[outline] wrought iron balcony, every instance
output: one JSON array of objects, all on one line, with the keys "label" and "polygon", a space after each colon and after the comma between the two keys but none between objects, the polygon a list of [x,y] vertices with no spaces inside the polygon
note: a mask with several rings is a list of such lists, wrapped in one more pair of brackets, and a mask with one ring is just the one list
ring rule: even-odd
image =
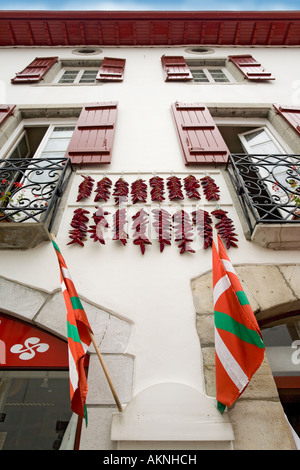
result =
[{"label": "wrought iron balcony", "polygon": [[[297,248],[300,241],[300,155],[283,155],[274,154],[270,155],[246,154],[230,154],[226,167],[242,208],[252,239],[254,233],[258,231],[258,227],[264,226],[264,237],[267,232],[272,233],[274,246],[266,241],[266,246],[283,249],[290,249]],[[285,244],[285,235],[293,226],[298,227],[290,233],[289,241]],[[282,243],[276,243],[274,228],[279,232],[277,238],[282,237]],[[296,231],[299,242],[294,244]],[[273,226],[273,234],[271,231]]]},{"label": "wrought iron balcony", "polygon": [[72,167],[68,158],[38,158],[26,159],[12,159],[0,160],[0,248],[26,248],[34,246],[48,238],[53,225],[60,201],[72,173]]}]

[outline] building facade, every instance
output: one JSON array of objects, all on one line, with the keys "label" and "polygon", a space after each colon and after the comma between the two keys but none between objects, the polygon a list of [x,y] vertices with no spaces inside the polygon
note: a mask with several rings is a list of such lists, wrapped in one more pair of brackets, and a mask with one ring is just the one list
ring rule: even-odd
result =
[{"label": "building facade", "polygon": [[[2,12],[0,20],[0,99],[1,191],[0,238],[1,252],[0,299],[0,401],[1,407],[0,440],[2,448],[57,448],[86,450],[181,449],[249,449],[292,450],[298,448],[293,432],[300,433],[299,412],[300,369],[298,357],[300,296],[299,277],[300,219],[298,214],[300,183],[300,17],[299,12],[245,13],[79,12]],[[214,339],[211,238],[214,230],[221,235],[261,328],[266,347],[265,360],[236,404],[221,416],[215,404]],[[93,347],[89,350],[88,375],[88,427],[69,411],[66,344],[67,326],[57,262],[49,234],[54,234],[83,304],[123,409],[119,412]],[[35,428],[36,442],[24,438],[30,428]]]}]

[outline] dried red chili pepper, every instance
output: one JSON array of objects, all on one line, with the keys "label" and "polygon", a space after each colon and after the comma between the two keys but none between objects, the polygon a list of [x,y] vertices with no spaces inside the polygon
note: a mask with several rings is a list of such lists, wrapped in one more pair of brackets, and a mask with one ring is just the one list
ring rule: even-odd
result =
[{"label": "dried red chili pepper", "polygon": [[164,193],[164,179],[158,176],[153,176],[155,177],[150,178],[149,183],[152,189],[151,190],[151,200],[161,202],[165,200]]},{"label": "dried red chili pepper", "polygon": [[179,242],[178,247],[180,250],[180,254],[182,254],[187,251],[187,252],[194,253],[195,251],[191,248],[190,243],[193,242],[193,229],[190,218],[189,214],[183,210],[179,210],[173,215],[173,219],[175,231],[175,242]]},{"label": "dried red chili pepper", "polygon": [[114,188],[113,196],[115,197],[115,204],[117,205],[123,202],[126,202],[128,197],[129,190],[129,186],[128,182],[123,179],[123,176],[116,181]]},{"label": "dried red chili pepper", "polygon": [[69,238],[71,238],[71,242],[67,243],[69,245],[77,243],[82,246],[84,246],[84,243],[83,243],[86,239],[87,230],[87,226],[86,224],[89,220],[86,214],[89,214],[89,211],[85,210],[81,208],[77,208],[74,212],[72,220],[70,225],[74,228],[73,229],[69,231]]},{"label": "dried red chili pepper", "polygon": [[90,237],[94,239],[94,242],[98,241],[102,244],[104,245],[105,241],[103,233],[104,228],[110,227],[109,226],[108,222],[104,216],[109,215],[109,212],[103,210],[103,208],[99,207],[98,207],[96,211],[93,215],[93,219],[95,223],[95,225],[91,225],[89,230],[87,231],[92,234],[91,235]]},{"label": "dried red chili pepper", "polygon": [[154,219],[153,226],[158,234],[158,238],[160,246],[160,252],[163,252],[165,245],[171,245],[171,236],[172,226],[171,215],[164,209],[155,209],[151,211],[154,215]]},{"label": "dried red chili pepper", "polygon": [[144,180],[140,178],[138,179],[132,183],[131,188],[132,203],[134,204],[140,202],[146,202],[147,200],[147,186]]},{"label": "dried red chili pepper", "polygon": [[214,179],[209,176],[206,176],[200,179],[203,189],[205,196],[208,201],[212,199],[217,200],[221,199],[219,194],[220,190],[218,186],[216,184],[214,180]]},{"label": "dried red chili pepper", "polygon": [[139,210],[133,217],[132,215],[133,223],[132,228],[134,229],[134,233],[133,235],[134,241],[132,242],[136,245],[139,245],[142,253],[143,255],[145,252],[145,245],[149,244],[151,245],[152,244],[147,237],[146,234],[147,225],[149,222],[148,218],[149,214],[143,209]]},{"label": "dried red chili pepper", "polygon": [[110,189],[112,185],[112,181],[107,177],[106,176],[101,179],[101,180],[97,182],[97,186],[95,190],[96,194],[94,201],[96,202],[102,200],[106,202],[109,200],[110,196]]},{"label": "dried red chili pepper", "polygon": [[226,215],[227,213],[228,212],[221,209],[217,209],[211,212],[216,218],[221,220],[216,225],[215,223],[215,228],[217,229],[219,236],[225,240],[227,250],[231,246],[236,247],[238,246],[236,242],[238,241],[237,235],[235,232],[235,228],[232,220]]},{"label": "dried red chili pepper", "polygon": [[173,176],[172,176],[167,178],[167,186],[169,193],[169,198],[170,200],[179,199],[181,200],[185,198],[182,192],[182,185],[179,177]]},{"label": "dried red chili pepper", "polygon": [[77,202],[90,196],[93,188],[94,180],[94,179],[89,176],[81,175],[84,180],[84,181],[81,182],[78,188],[78,191]]},{"label": "dried red chili pepper", "polygon": [[213,230],[211,224],[213,223],[212,219],[207,211],[200,209],[197,210],[193,212],[192,213],[193,223],[195,224],[197,231],[200,237],[204,239],[204,249],[206,249],[210,246],[212,246],[213,234]]},{"label": "dried red chili pepper", "polygon": [[201,199],[200,192],[199,194],[198,188],[200,187],[200,183],[194,175],[188,175],[188,176],[184,178],[184,187],[187,194],[187,197],[191,199]]},{"label": "dried red chili pepper", "polygon": [[125,208],[121,208],[123,209],[118,209],[113,216],[114,225],[113,227],[114,233],[113,240],[118,240],[125,246],[127,242],[128,236],[124,228],[127,221],[126,216],[126,212]]}]

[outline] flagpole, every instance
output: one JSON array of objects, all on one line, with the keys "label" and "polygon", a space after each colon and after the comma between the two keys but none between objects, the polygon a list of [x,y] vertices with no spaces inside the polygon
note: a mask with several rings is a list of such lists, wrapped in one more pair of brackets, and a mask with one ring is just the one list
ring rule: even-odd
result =
[{"label": "flagpole", "polygon": [[96,351],[97,355],[102,367],[107,380],[116,403],[119,411],[122,412],[123,410],[111,380],[105,365],[103,361],[102,356],[99,349],[97,344],[96,343],[94,336],[90,330],[88,329],[89,334],[94,347]]},{"label": "flagpole", "polygon": [[[119,411],[120,412],[124,411],[123,410],[120,402],[111,380],[109,374],[105,365],[100,351],[96,342],[93,334],[89,328],[87,328],[90,337],[101,365],[107,380],[112,393]],[[54,235],[50,232],[50,237],[55,244],[56,244],[56,240]]]}]

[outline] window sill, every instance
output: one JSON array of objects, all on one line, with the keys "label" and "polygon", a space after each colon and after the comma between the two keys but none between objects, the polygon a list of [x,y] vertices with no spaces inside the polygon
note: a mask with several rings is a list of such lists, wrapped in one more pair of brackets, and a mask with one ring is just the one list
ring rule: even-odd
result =
[{"label": "window sill", "polygon": [[255,227],[253,232],[251,236],[251,241],[265,248],[276,250],[300,250],[300,224],[287,223],[283,224],[272,224],[258,223]]},{"label": "window sill", "polygon": [[0,222],[0,250],[12,250],[16,249],[23,250],[37,247],[39,245],[42,243],[50,240],[50,236],[45,224],[43,223],[26,223],[22,222],[18,223],[12,222]]}]

